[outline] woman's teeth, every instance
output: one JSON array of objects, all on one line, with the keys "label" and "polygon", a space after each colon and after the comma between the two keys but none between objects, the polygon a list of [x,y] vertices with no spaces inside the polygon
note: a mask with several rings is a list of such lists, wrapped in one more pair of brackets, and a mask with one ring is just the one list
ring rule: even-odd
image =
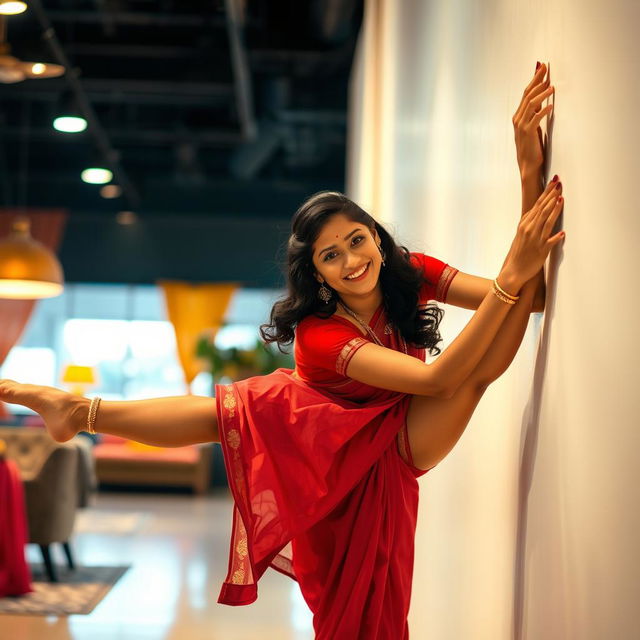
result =
[{"label": "woman's teeth", "polygon": [[345,279],[355,279],[364,274],[367,269],[370,263],[366,263],[368,264],[366,265],[356,272],[346,277]]}]

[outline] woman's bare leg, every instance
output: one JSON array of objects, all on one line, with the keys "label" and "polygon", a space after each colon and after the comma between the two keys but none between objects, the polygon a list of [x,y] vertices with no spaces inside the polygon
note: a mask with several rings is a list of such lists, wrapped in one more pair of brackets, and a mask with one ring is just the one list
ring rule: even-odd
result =
[{"label": "woman's bare leg", "polygon": [[412,396],[407,415],[407,426],[409,445],[415,466],[421,469],[428,469],[436,465],[450,452],[461,436],[486,388],[470,377],[461,385],[451,398],[439,398],[428,396]]},{"label": "woman's bare leg", "polygon": [[[94,426],[96,432],[116,435],[143,443],[157,446],[174,447],[206,442],[219,441],[218,427],[215,398],[189,395],[130,401],[101,401]],[[59,442],[67,441],[79,432],[86,429],[90,399],[73,395],[53,387],[18,383],[4,378],[0,383],[0,401],[26,406],[41,415],[51,436]]]}]

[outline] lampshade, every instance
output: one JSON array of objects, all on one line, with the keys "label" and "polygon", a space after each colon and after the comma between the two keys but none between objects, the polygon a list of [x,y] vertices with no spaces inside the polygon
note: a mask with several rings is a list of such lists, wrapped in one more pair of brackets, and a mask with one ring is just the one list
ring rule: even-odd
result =
[{"label": "lampshade", "polygon": [[62,268],[56,256],[41,243],[32,238],[30,234],[30,220],[23,216],[18,216],[13,222],[9,236],[0,238],[0,298],[13,299],[33,299],[50,298],[60,295],[63,291],[64,277]]},{"label": "lampshade", "polygon": [[25,2],[20,0],[0,0],[0,15],[16,15],[23,12],[28,8]]},{"label": "lampshade", "polygon": [[86,366],[69,364],[65,368],[62,379],[62,383],[92,385],[96,383],[94,368],[90,366]]}]

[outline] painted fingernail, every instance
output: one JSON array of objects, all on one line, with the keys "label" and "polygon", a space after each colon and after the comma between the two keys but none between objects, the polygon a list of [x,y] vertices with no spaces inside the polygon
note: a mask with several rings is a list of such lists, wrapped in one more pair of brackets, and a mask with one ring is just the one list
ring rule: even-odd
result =
[{"label": "painted fingernail", "polygon": [[560,195],[557,199],[557,203],[562,203],[563,201],[563,197],[561,196]]},{"label": "painted fingernail", "polygon": [[557,173],[552,179],[552,182],[557,182],[558,178],[558,177]]},{"label": "painted fingernail", "polygon": [[562,184],[561,182],[558,182],[557,186],[556,184],[556,189],[560,189]]},{"label": "painted fingernail", "polygon": [[542,64],[538,61],[537,60],[536,71],[537,71],[541,65]]}]

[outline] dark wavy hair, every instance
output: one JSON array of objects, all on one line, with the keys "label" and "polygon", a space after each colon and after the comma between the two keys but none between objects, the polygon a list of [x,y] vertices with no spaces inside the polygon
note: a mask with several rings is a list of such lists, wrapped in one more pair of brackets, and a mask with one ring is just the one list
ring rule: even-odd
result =
[{"label": "dark wavy hair", "polygon": [[282,346],[294,342],[295,326],[305,317],[312,314],[322,318],[329,318],[336,310],[338,295],[325,283],[333,294],[328,304],[321,301],[318,296],[320,284],[314,276],[316,270],[312,260],[312,247],[320,232],[331,216],[340,213],[378,233],[385,256],[386,266],[381,269],[379,278],[387,317],[398,329],[407,342],[417,347],[427,349],[431,356],[441,352],[437,345],[441,340],[439,325],[445,310],[432,303],[418,310],[418,296],[420,288],[426,280],[421,271],[410,263],[407,247],[397,245],[391,235],[365,211],[343,194],[324,190],[312,196],[302,204],[293,217],[291,234],[288,241],[285,271],[287,282],[287,294],[275,303],[270,313],[270,322],[260,327],[261,336],[266,343],[276,342],[282,352]]}]

